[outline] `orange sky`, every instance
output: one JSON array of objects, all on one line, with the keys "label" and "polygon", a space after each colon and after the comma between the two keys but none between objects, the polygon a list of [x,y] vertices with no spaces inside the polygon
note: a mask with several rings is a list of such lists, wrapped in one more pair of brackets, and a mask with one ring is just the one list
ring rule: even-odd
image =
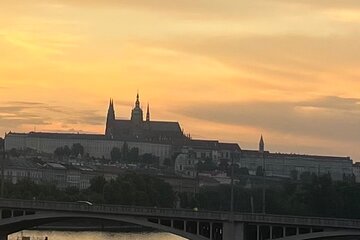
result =
[{"label": "orange sky", "polygon": [[265,137],[267,148],[272,151],[324,154],[351,156],[355,160],[360,160],[359,144],[360,140],[360,2],[356,0],[258,0],[249,1],[229,0],[134,0],[128,1],[106,0],[1,0],[0,8],[0,131],[78,131],[102,133],[109,97],[115,98],[117,116],[124,118],[128,117],[138,88],[143,105],[150,101],[152,118],[160,120],[179,120],[186,132],[197,138],[207,138],[240,143],[242,148],[256,148],[261,132]]}]

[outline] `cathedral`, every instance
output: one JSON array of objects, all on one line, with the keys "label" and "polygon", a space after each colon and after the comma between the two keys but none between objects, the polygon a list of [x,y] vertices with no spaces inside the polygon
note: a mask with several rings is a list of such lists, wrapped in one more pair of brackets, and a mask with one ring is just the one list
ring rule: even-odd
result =
[{"label": "cathedral", "polygon": [[112,99],[110,100],[106,123],[105,136],[110,139],[122,140],[127,141],[137,141],[169,144],[174,145],[180,145],[187,141],[188,139],[184,134],[178,122],[156,121],[152,121],[150,118],[150,109],[147,104],[146,117],[145,121],[143,111],[140,105],[139,94],[137,94],[134,108],[132,109],[131,116],[130,120],[124,120],[116,119],[114,103]]}]

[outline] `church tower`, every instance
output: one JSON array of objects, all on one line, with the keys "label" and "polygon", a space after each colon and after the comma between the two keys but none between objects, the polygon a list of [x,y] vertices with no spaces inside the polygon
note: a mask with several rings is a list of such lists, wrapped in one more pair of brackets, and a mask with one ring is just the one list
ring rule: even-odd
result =
[{"label": "church tower", "polygon": [[131,117],[131,121],[136,124],[139,124],[143,122],[143,112],[140,106],[139,95],[139,93],[137,93],[137,95],[134,109],[132,111]]},{"label": "church tower", "polygon": [[150,115],[149,104],[147,104],[147,109],[146,118],[146,122],[150,122]]},{"label": "church tower", "polygon": [[106,126],[105,135],[111,137],[113,135],[112,133],[115,123],[115,113],[113,101],[111,98],[110,101],[107,115]]},{"label": "church tower", "polygon": [[260,139],[259,146],[259,151],[260,153],[264,153],[265,149],[265,146],[262,134]]}]

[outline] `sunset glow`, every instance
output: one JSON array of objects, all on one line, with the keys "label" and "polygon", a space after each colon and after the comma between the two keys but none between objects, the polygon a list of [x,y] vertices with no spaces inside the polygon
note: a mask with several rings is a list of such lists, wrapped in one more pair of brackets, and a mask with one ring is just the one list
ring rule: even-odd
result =
[{"label": "sunset glow", "polygon": [[214,139],[239,143],[242,148],[256,148],[261,133],[265,138],[266,148],[274,152],[290,152],[350,156],[356,161],[360,161],[360,30],[360,2],[356,0],[260,0],[249,1],[229,0],[134,0],[128,1],[106,0],[102,1],[88,0],[1,0],[0,8],[0,132],[10,132],[49,131],[103,133],[109,98],[114,98],[117,117],[128,118],[138,89],[143,107],[149,102],[153,119],[179,121],[186,133],[190,133],[193,138]]}]

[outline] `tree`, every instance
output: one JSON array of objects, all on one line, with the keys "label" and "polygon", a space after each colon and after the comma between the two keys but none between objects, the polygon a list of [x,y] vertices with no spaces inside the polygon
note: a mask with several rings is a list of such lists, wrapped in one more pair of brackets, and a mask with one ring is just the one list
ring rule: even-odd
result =
[{"label": "tree", "polygon": [[216,165],[211,158],[206,158],[204,162],[200,161],[199,160],[198,166],[198,170],[201,171],[213,171],[217,169]]},{"label": "tree", "polygon": [[128,161],[128,157],[129,149],[127,142],[125,141],[123,144],[121,151],[121,157],[124,162],[127,162]]},{"label": "tree", "polygon": [[89,189],[94,192],[99,193],[103,193],[105,184],[107,183],[106,179],[102,176],[98,176],[93,178],[90,180],[90,185]]},{"label": "tree", "polygon": [[159,164],[159,160],[158,157],[155,156],[149,153],[146,153],[141,156],[141,163],[145,164],[146,165],[157,165]]},{"label": "tree", "polygon": [[138,161],[139,157],[139,149],[137,148],[132,148],[128,154],[128,162],[132,162],[133,163]]},{"label": "tree", "polygon": [[13,148],[9,151],[9,155],[15,157],[19,157],[20,155],[20,151],[14,148]]},{"label": "tree", "polygon": [[64,155],[64,151],[63,147],[59,147],[55,149],[54,154],[54,155],[60,159],[62,159]]},{"label": "tree", "polygon": [[223,171],[228,171],[229,165],[228,160],[226,159],[222,159],[220,160],[219,169]]},{"label": "tree", "polygon": [[84,148],[80,143],[76,143],[72,145],[71,150],[71,155],[75,157],[78,157],[79,155],[82,156],[84,155]]},{"label": "tree", "polygon": [[298,171],[294,169],[294,171],[293,169],[290,173],[290,176],[292,180],[298,180]]},{"label": "tree", "polygon": [[111,151],[110,156],[111,154],[111,160],[114,162],[119,162],[121,160],[122,154],[120,149],[116,147],[114,147]]},{"label": "tree", "polygon": [[173,161],[169,158],[165,158],[163,163],[165,167],[166,166],[169,167],[173,167],[174,165]]},{"label": "tree", "polygon": [[258,166],[256,170],[256,176],[264,176],[264,172],[262,166]]},{"label": "tree", "polygon": [[71,150],[66,144],[63,149],[63,152],[65,157],[69,157],[71,154]]}]

